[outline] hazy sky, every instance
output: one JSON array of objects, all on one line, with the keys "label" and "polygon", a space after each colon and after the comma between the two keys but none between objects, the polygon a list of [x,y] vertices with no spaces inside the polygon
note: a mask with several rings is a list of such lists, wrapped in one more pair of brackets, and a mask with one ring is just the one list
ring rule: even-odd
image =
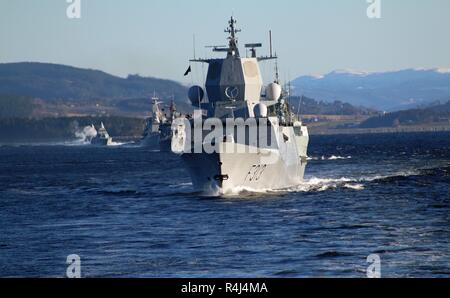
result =
[{"label": "hazy sky", "polygon": [[[369,5],[365,0],[230,0],[226,1],[212,0],[81,0],[81,19],[70,19],[66,17],[67,0],[0,0],[0,62],[36,61],[66,64],[81,67],[99,69],[116,75],[125,76],[131,73],[172,79],[188,83],[182,76],[193,53],[193,36],[195,32],[197,56],[211,56],[210,51],[203,46],[226,44],[224,29],[231,13],[238,19],[238,25],[243,31],[239,35],[241,44],[252,42],[262,42],[265,46],[259,53],[267,54],[268,30],[272,29],[275,49],[280,57],[280,65],[282,76],[293,78],[305,74],[322,74],[337,69],[350,69],[360,71],[383,71],[407,68],[450,68],[450,0],[381,0],[381,19],[369,19],[365,11]],[[270,72],[272,65],[263,67],[265,73]],[[194,75],[203,72],[200,66],[194,71]]]}]

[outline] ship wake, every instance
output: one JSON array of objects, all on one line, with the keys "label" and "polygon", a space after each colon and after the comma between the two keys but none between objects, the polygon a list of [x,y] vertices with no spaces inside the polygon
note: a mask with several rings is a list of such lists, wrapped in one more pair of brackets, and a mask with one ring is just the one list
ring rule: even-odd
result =
[{"label": "ship wake", "polygon": [[309,193],[331,191],[338,189],[346,189],[350,191],[362,191],[368,187],[375,185],[395,183],[399,183],[406,180],[420,180],[427,176],[444,175],[441,173],[450,173],[450,166],[441,167],[413,170],[400,171],[384,175],[372,175],[356,177],[311,177],[307,178],[302,182],[295,186],[283,189],[254,189],[246,187],[237,187],[219,195],[226,196],[242,196],[260,194],[274,194],[298,192],[299,193]]}]

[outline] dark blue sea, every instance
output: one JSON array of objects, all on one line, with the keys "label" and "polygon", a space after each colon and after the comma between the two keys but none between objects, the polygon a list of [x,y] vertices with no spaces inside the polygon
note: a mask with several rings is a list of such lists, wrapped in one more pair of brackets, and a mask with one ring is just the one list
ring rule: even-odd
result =
[{"label": "dark blue sea", "polygon": [[366,259],[369,254],[379,254],[382,277],[450,277],[450,132],[340,136],[312,136],[305,183],[289,190],[274,190],[261,193],[241,192],[229,197],[209,197],[193,192],[190,180],[178,157],[127,144],[104,148],[67,144],[4,145],[0,147],[0,277],[65,277],[67,255],[78,254],[81,260],[81,276],[86,277],[365,277],[368,264]]}]

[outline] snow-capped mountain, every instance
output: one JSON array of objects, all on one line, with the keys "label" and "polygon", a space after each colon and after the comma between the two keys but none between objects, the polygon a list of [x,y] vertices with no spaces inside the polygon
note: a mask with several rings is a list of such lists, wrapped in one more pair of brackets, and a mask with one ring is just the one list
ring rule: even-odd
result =
[{"label": "snow-capped mountain", "polygon": [[446,69],[408,69],[399,71],[372,73],[338,70],[322,76],[302,76],[294,80],[292,83],[295,95],[303,95],[320,100],[331,102],[337,100],[350,103],[354,105],[360,105],[388,111],[406,109],[437,101],[445,102],[450,99],[450,70]]}]

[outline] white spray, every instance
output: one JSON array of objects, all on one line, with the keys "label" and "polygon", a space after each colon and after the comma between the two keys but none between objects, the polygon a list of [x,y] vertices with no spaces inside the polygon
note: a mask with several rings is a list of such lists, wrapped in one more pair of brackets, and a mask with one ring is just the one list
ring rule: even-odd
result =
[{"label": "white spray", "polygon": [[94,126],[95,125],[89,125],[91,126],[87,126],[82,129],[77,129],[79,130],[75,131],[75,135],[77,139],[84,143],[90,143],[91,140],[97,135],[97,131]]}]

